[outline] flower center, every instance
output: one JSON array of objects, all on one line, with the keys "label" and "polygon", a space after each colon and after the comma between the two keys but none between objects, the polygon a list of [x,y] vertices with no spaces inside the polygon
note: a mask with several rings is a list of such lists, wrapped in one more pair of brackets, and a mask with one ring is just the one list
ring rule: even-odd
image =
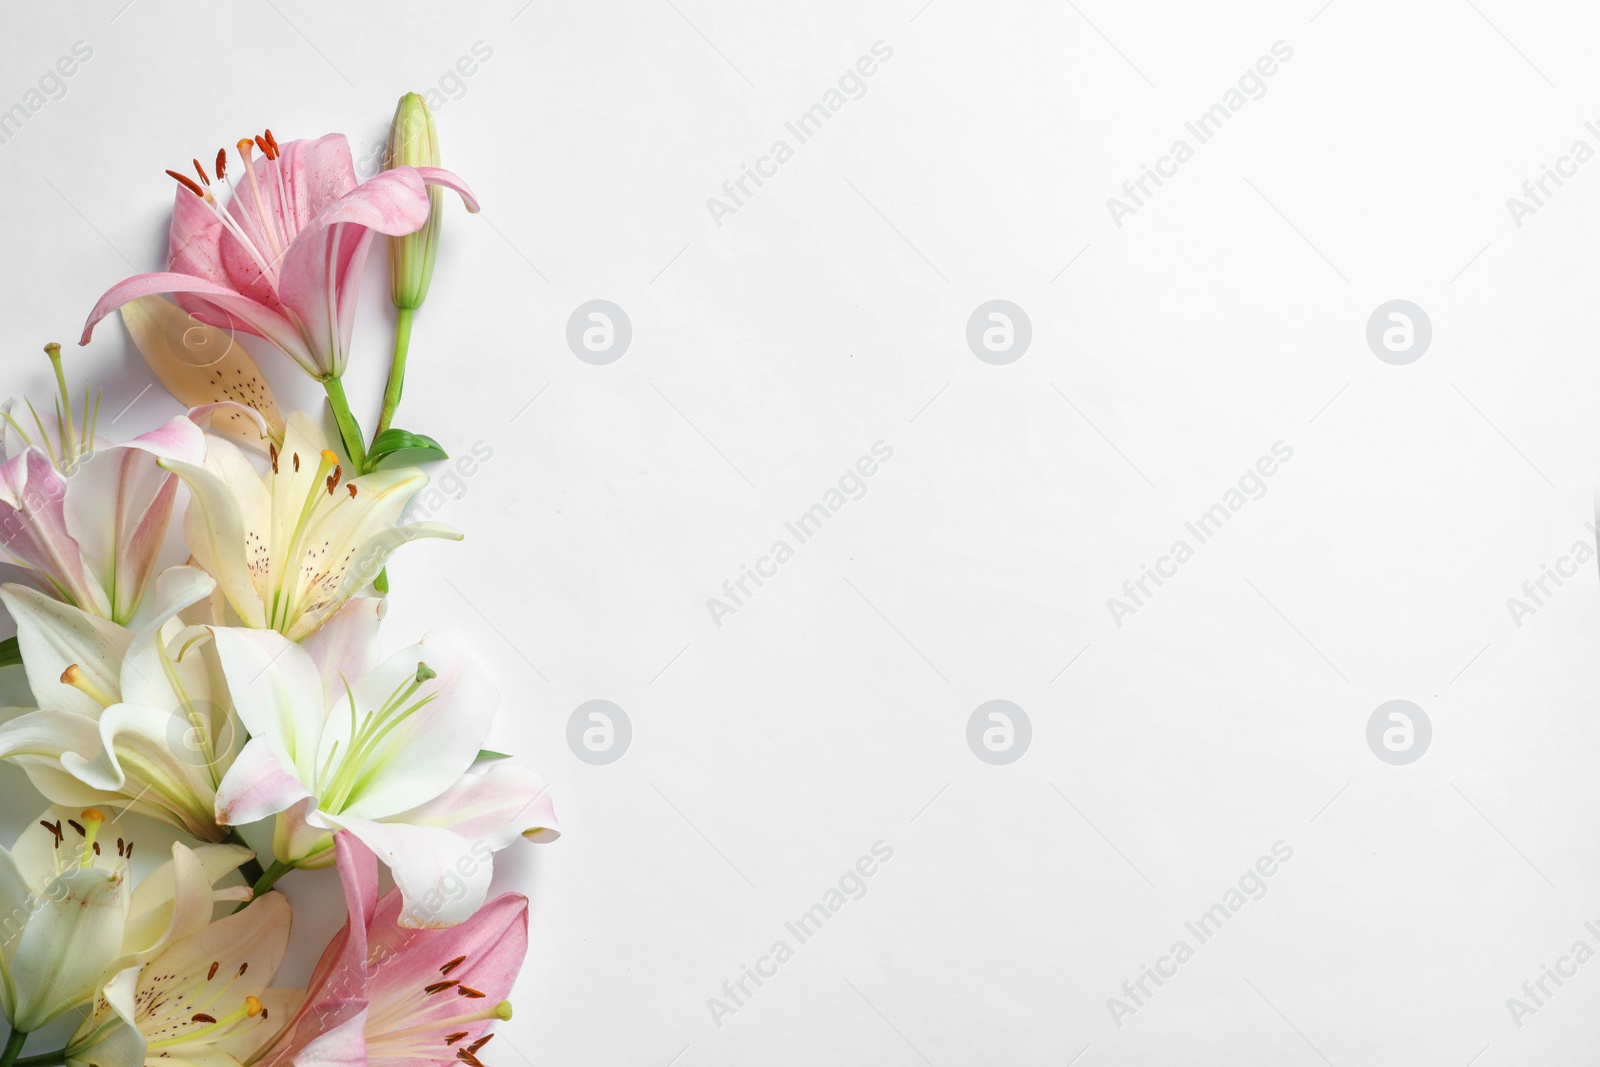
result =
[{"label": "flower center", "polygon": [[[240,139],[236,146],[244,166],[250,203],[255,212],[225,209],[211,192],[212,179],[198,159],[192,160],[199,182],[179,171],[168,169],[166,173],[203,202],[261,271],[263,277],[276,293],[278,282],[278,265],[292,242],[290,199],[282,170],[280,148],[269,128],[264,135]],[[228,177],[226,149],[219,149],[214,167],[216,179],[227,184],[230,192],[230,209],[240,193]],[[267,161],[264,184],[257,176],[252,150],[259,150]]]},{"label": "flower center", "polygon": [[437,692],[431,692],[413,700],[422,686],[438,676],[426,663],[420,663],[413,678],[400,682],[377,711],[368,713],[359,720],[353,690],[346,684],[350,718],[350,734],[348,746],[341,760],[339,756],[340,741],[336,740],[330,749],[319,776],[319,807],[335,815],[343,810],[354,793],[376,776],[385,761],[379,757],[379,748],[397,727],[436,698]]},{"label": "flower center", "polygon": [[370,1060],[383,1059],[442,1062],[439,1044],[454,1051],[454,1057],[472,1067],[483,1067],[476,1054],[491,1040],[493,1034],[485,1034],[467,1044],[461,1045],[481,1023],[511,1020],[513,1012],[510,1001],[501,1001],[491,1006],[472,1008],[487,999],[484,993],[449,975],[467,960],[463,955],[442,965],[439,980],[424,979],[420,985],[403,988],[371,1005],[365,1032]]},{"label": "flower center", "polygon": [[78,464],[93,453],[95,429],[98,417],[99,397],[90,406],[87,385],[84,392],[81,427],[75,427],[71,396],[61,361],[61,345],[50,342],[44,349],[53,366],[59,394],[55,402],[56,433],[54,439],[31,402],[24,399],[33,420],[35,434],[30,434],[8,410],[0,413],[4,420],[22,439],[25,445],[38,447],[44,450],[55,467],[65,474],[71,474]]},{"label": "flower center", "polygon": [[[343,471],[334,452],[323,449],[315,475],[308,481],[296,521],[285,546],[274,545],[270,576],[271,598],[270,626],[286,632],[297,618],[311,607],[306,601],[315,594],[338,561],[328,558],[329,542],[316,540],[317,530],[343,505],[357,497],[357,486],[345,482],[345,493],[338,492]],[[279,474],[284,458],[275,446],[269,445],[272,473],[269,477],[272,512],[293,507],[293,500],[279,501],[277,495],[280,481],[292,482],[293,478]],[[292,466],[291,475],[299,474],[302,460],[298,451],[287,457]]]},{"label": "flower center", "polygon": [[148,1052],[200,1040],[208,1040],[219,1036],[247,1018],[253,1018],[264,1013],[262,1002],[254,996],[247,996],[242,1004],[233,1011],[219,1018],[202,1012],[193,1014],[191,1022],[201,1024],[198,1028],[186,1031],[164,1039],[149,1042],[146,1047]]}]

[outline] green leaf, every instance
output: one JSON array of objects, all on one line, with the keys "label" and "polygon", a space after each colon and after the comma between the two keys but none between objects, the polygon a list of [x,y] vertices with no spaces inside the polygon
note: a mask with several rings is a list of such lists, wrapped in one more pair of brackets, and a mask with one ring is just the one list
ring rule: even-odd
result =
[{"label": "green leaf", "polygon": [[511,755],[490,750],[484,749],[478,752],[477,761],[492,761],[512,758]]},{"label": "green leaf", "polygon": [[375,437],[368,451],[368,465],[373,467],[381,460],[403,453],[408,463],[431,462],[448,458],[446,451],[431,437],[396,428],[389,428]]},{"label": "green leaf", "polygon": [[13,636],[0,641],[0,667],[15,665],[19,665],[23,662],[17,637]]}]

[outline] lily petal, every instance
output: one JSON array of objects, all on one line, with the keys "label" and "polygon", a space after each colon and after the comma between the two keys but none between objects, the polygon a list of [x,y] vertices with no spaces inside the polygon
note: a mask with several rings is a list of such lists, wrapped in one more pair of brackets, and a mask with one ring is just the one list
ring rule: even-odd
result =
[{"label": "lily petal", "polygon": [[89,343],[95,325],[113,310],[142,297],[164,294],[187,294],[200,298],[233,321],[269,341],[314,376],[321,373],[318,361],[311,353],[295,325],[280,312],[228,287],[191,275],[169,272],[155,272],[134,276],[115,285],[102,296],[90,314],[80,339],[81,346]]},{"label": "lily petal", "polygon": [[19,643],[29,684],[36,700],[43,706],[73,712],[96,720],[103,705],[79,689],[62,682],[61,676],[68,666],[76,665],[91,686],[115,700],[120,694],[121,664],[133,636],[129,631],[107,620],[18,585],[0,586],[0,599],[17,623]]},{"label": "lily petal", "polygon": [[435,799],[392,817],[393,822],[422,826],[443,826],[466,838],[485,842],[495,852],[510,845],[519,836],[541,844],[559,839],[560,831],[548,785],[535,771],[510,763],[496,763],[481,773],[468,774]]}]

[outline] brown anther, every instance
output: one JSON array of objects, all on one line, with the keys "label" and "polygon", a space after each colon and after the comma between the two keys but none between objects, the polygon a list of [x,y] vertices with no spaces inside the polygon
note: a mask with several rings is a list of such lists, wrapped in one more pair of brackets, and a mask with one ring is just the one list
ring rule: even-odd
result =
[{"label": "brown anther", "polygon": [[40,825],[52,833],[56,840],[57,848],[61,844],[64,839],[64,833],[60,819],[53,823],[41,820]]},{"label": "brown anther", "polygon": [[456,1058],[466,1063],[471,1067],[484,1067],[480,1060],[465,1048],[457,1050]]},{"label": "brown anther", "polygon": [[272,148],[274,153],[274,158],[281,154],[278,143],[275,138],[270,128],[264,130],[264,135],[267,142]]},{"label": "brown anther", "polygon": [[278,473],[278,456],[279,454],[277,445],[269,442],[269,454],[271,462],[271,467],[274,474]]},{"label": "brown anther", "polygon": [[447,976],[455,969],[463,963],[464,963],[467,957],[465,955],[461,955],[445,963],[440,969],[440,973]]},{"label": "brown anther", "polygon": [[204,190],[192,179],[185,175],[171,169],[167,169],[165,173],[174,179],[198,197],[204,198],[206,194]]},{"label": "brown anther", "polygon": [[207,980],[209,982],[214,978],[219,968],[220,964],[218,961],[213,961],[208,969]]},{"label": "brown anther", "polygon": [[82,824],[74,820],[68,819],[67,824],[77,832],[80,837],[85,837],[86,833]]},{"label": "brown anther", "polygon": [[348,491],[350,498],[354,499],[357,495],[357,488],[353,482],[345,484]]},{"label": "brown anther", "polygon": [[483,1036],[468,1046],[466,1050],[471,1053],[475,1054],[495,1036],[492,1032]]},{"label": "brown anther", "polygon": [[246,972],[248,968],[248,961],[241,964],[236,976],[243,976]]},{"label": "brown anther", "polygon": [[211,183],[211,179],[197,158],[192,160],[193,164],[202,184],[208,187]]},{"label": "brown anther", "polygon": [[485,993],[464,985],[460,985],[457,990],[459,995],[467,998],[476,999],[487,997]]},{"label": "brown anther", "polygon": [[205,1013],[196,1013],[192,1018],[190,1022],[210,1024],[215,1024],[216,1020],[213,1016]]},{"label": "brown anther", "polygon": [[300,458],[297,453],[292,453],[293,463],[293,468],[295,473],[298,473],[300,468]]},{"label": "brown anther", "polygon": [[469,1031],[459,1031],[446,1036],[446,1045],[452,1045],[468,1036]]},{"label": "brown anther", "polygon": [[432,995],[460,984],[456,979],[443,982],[435,983],[424,987],[424,991],[425,995]]},{"label": "brown anther", "polygon": [[327,494],[331,497],[333,495],[338,483],[336,475],[331,472],[325,481]]},{"label": "brown anther", "polygon": [[226,173],[226,152],[225,148],[219,148],[216,158],[215,167],[215,173],[217,180],[224,180]]},{"label": "brown anther", "polygon": [[274,158],[274,152],[262,136],[257,136],[253,139],[255,144],[270,161]]}]

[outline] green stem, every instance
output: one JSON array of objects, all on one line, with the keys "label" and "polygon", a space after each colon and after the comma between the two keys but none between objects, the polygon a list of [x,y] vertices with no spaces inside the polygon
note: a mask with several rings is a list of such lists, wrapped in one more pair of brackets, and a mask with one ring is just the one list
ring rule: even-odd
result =
[{"label": "green stem", "polygon": [[65,1064],[68,1051],[66,1047],[49,1052],[20,1058],[15,1061],[14,1067],[60,1067]]},{"label": "green stem", "polygon": [[19,1030],[12,1030],[6,1041],[3,1053],[0,1053],[0,1067],[14,1067],[18,1057],[27,1039],[27,1033]]},{"label": "green stem", "polygon": [[[239,866],[239,870],[247,882],[253,885],[264,877],[265,872],[258,859],[254,855]],[[251,848],[237,829],[231,827],[224,841],[246,848]]]},{"label": "green stem", "polygon": [[375,436],[389,428],[402,395],[407,357],[410,343],[412,326],[416,308],[397,308],[398,315],[394,353]]},{"label": "green stem", "polygon": [[241,911],[256,899],[268,892],[283,875],[293,869],[292,865],[279,860],[275,860],[272,864],[268,866],[260,878],[255,881],[252,888],[252,897],[250,901],[241,902],[234,912]]},{"label": "green stem", "polygon": [[323,380],[323,385],[331,406],[347,453],[356,471],[364,471],[366,460],[365,441],[358,423],[350,409],[340,378],[336,376]]}]

